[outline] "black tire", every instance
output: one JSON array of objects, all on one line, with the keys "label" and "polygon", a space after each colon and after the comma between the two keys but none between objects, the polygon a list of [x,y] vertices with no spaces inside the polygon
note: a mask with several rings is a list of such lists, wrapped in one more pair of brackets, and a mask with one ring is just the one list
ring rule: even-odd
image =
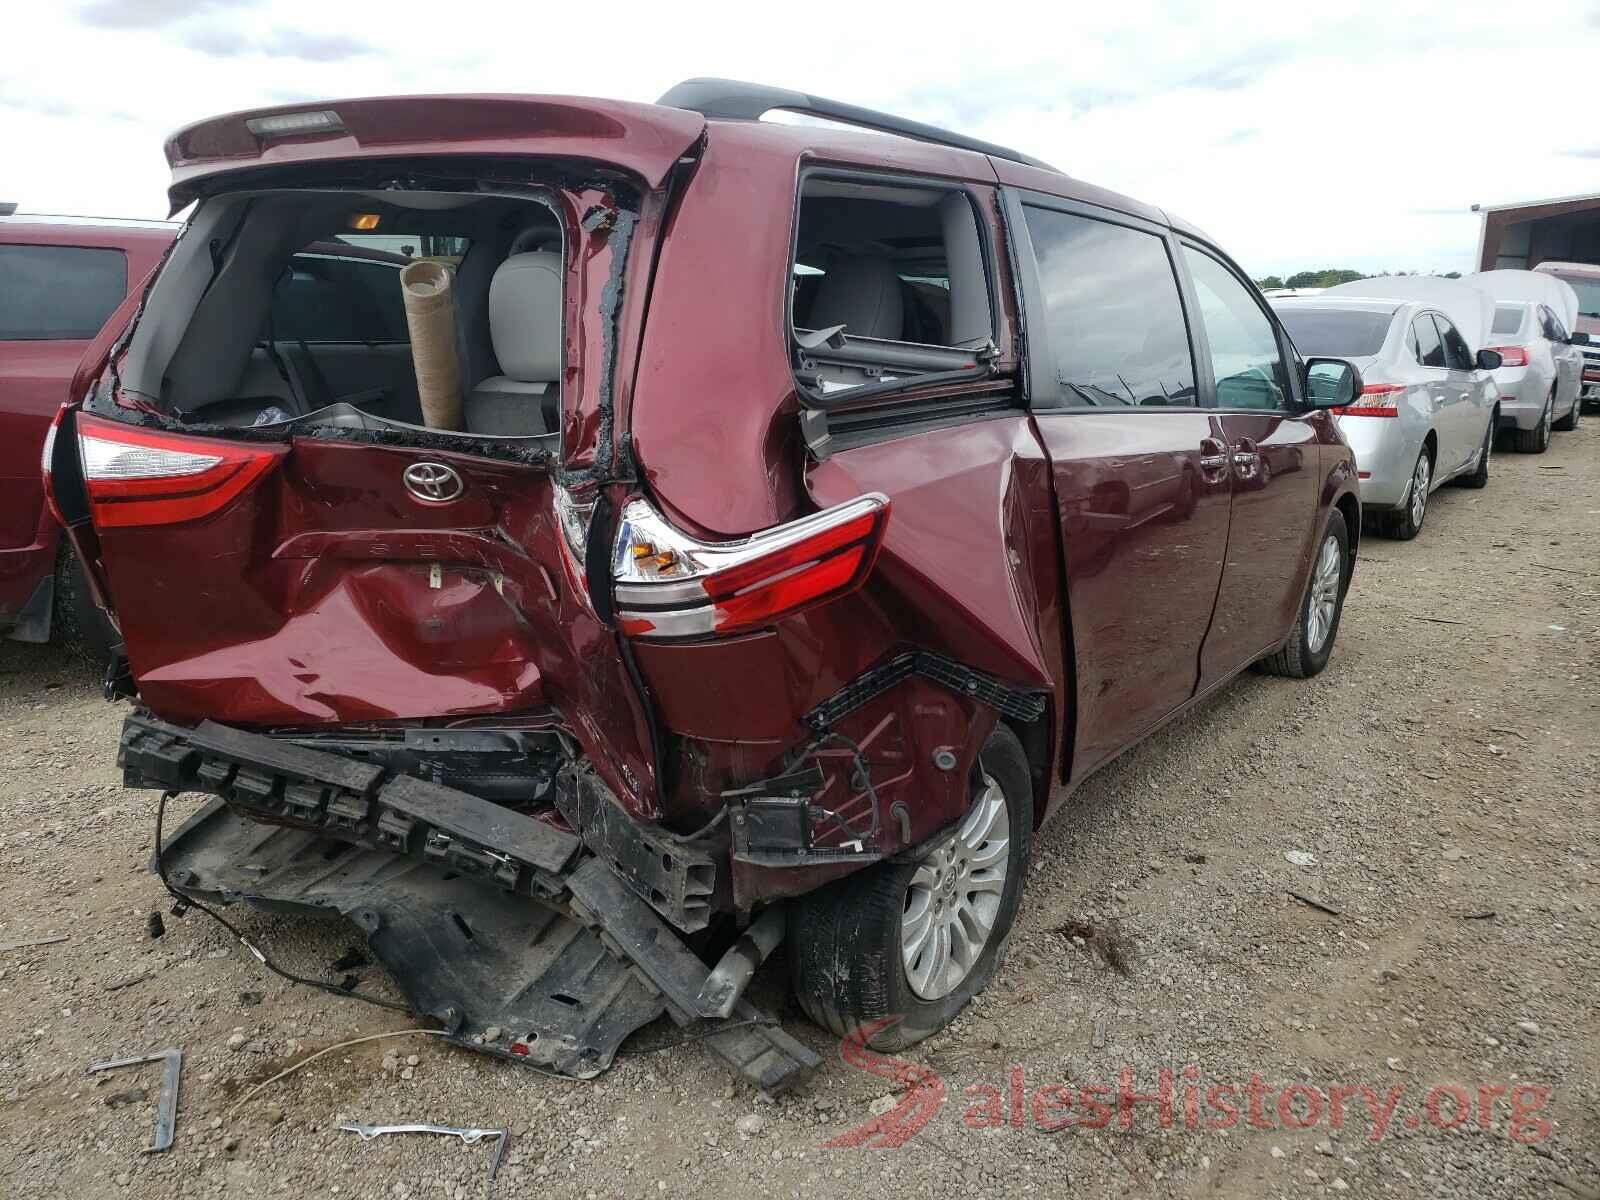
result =
[{"label": "black tire", "polygon": [[1582,401],[1578,397],[1574,397],[1573,403],[1567,415],[1559,420],[1553,423],[1552,428],[1557,431],[1566,432],[1572,432],[1578,428],[1581,418]]},{"label": "black tire", "polygon": [[63,542],[57,557],[53,622],[55,639],[77,657],[94,667],[103,668],[109,663],[113,647],[120,642],[120,636],[102,609],[96,604],[82,564],[69,544]]},{"label": "black tire", "polygon": [[1537,425],[1531,430],[1512,430],[1512,440],[1514,448],[1521,453],[1543,454],[1548,448],[1550,441],[1554,395],[1553,390],[1546,402]]},{"label": "black tire", "polygon": [[1424,525],[1430,500],[1433,463],[1433,456],[1426,445],[1419,451],[1419,463],[1425,457],[1430,463],[1429,488],[1425,493],[1421,513],[1416,512],[1413,503],[1413,495],[1416,485],[1416,469],[1415,465],[1406,494],[1399,508],[1392,512],[1383,514],[1378,519],[1378,527],[1384,536],[1398,540],[1411,540],[1418,536]]},{"label": "black tire", "polygon": [[[1348,529],[1343,515],[1337,508],[1330,513],[1323,537],[1319,538],[1313,556],[1305,594],[1300,604],[1295,624],[1288,639],[1280,649],[1260,660],[1257,665],[1263,672],[1292,678],[1303,679],[1320,673],[1329,661],[1337,636],[1343,603],[1351,574],[1351,566]],[[1309,636],[1312,603],[1317,576],[1317,567],[1322,548],[1330,536],[1337,542],[1339,557],[1339,578],[1331,625],[1320,646],[1313,649]]]},{"label": "black tire", "polygon": [[924,1039],[948,1025],[989,982],[1003,962],[1031,848],[1033,803],[1030,771],[1021,744],[1009,728],[998,725],[980,752],[981,767],[999,786],[1005,799],[1009,828],[1007,875],[988,939],[968,974],[951,992],[936,1000],[926,1000],[912,990],[902,957],[901,932],[908,890],[918,862],[884,861],[792,902],[788,930],[792,985],[801,1008],[812,1021],[842,1039],[869,1022],[899,1018],[867,1039],[876,1050],[896,1051]]},{"label": "black tire", "polygon": [[1463,488],[1480,489],[1486,487],[1489,481],[1489,469],[1492,450],[1499,418],[1497,413],[1492,413],[1488,425],[1485,438],[1475,470],[1470,474],[1458,477],[1454,482]]}]

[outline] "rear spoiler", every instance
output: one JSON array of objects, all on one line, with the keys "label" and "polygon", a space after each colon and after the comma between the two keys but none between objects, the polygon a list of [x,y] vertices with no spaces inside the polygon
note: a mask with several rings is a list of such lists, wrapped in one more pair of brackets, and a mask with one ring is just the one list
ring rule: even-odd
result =
[{"label": "rear spoiler", "polygon": [[173,214],[206,192],[223,176],[249,168],[452,156],[534,156],[584,160],[623,169],[657,189],[674,164],[699,140],[706,121],[700,114],[653,105],[569,97],[500,95],[445,95],[353,99],[260,109],[209,118],[178,130],[166,141],[165,154],[173,175],[169,195]]}]

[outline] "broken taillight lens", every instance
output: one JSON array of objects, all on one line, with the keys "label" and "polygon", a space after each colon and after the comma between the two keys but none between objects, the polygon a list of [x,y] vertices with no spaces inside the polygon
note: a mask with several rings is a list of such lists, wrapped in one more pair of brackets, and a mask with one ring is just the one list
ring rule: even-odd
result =
[{"label": "broken taillight lens", "polygon": [[769,625],[777,619],[859,588],[876,562],[891,504],[883,494],[872,493],[737,541],[704,543],[674,528],[647,501],[633,501],[622,511],[612,563],[619,623],[624,633],[644,638],[673,638],[736,633]]},{"label": "broken taillight lens", "polygon": [[193,520],[217,512],[257,480],[286,452],[285,447],[245,445],[130,426],[81,414],[77,423],[83,471],[94,523],[98,528],[159,525]]}]

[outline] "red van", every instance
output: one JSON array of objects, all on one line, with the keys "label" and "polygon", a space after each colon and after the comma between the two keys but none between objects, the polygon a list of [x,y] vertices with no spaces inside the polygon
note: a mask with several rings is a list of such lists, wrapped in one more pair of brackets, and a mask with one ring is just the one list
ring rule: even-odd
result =
[{"label": "red van", "polygon": [[58,526],[46,508],[40,480],[40,456],[50,424],[61,405],[79,358],[106,320],[153,269],[177,232],[176,224],[93,218],[0,215],[0,636],[42,643],[63,625],[68,637],[103,661],[115,634],[92,601],[79,564],[60,538]]},{"label": "red van", "polygon": [[[753,970],[781,941],[803,1009],[828,1028],[902,1046],[947,1024],[994,974],[1020,901],[1033,833],[1085,777],[1252,665],[1297,678],[1320,672],[1332,651],[1362,523],[1353,458],[1329,413],[1362,391],[1356,368],[1336,359],[1303,361],[1247,276],[1203,233],[1158,208],[1103,190],[1007,148],[796,92],[699,79],[649,105],[539,95],[364,99],[222,116],[183,129],[168,142],[173,207],[196,206],[137,319],[80,378],[54,438],[49,486],[127,646],[117,689],[135,701],[119,751],[128,784],[215,797],[177,831],[157,829],[157,869],[180,896],[351,918],[417,1010],[463,1044],[580,1076],[601,1071],[629,1032],[665,1011],[770,1091],[816,1059],[742,996]],[[384,294],[333,289],[291,338],[269,328],[275,290],[308,246],[365,238],[408,261]],[[773,109],[798,110],[832,124],[762,122]]]}]

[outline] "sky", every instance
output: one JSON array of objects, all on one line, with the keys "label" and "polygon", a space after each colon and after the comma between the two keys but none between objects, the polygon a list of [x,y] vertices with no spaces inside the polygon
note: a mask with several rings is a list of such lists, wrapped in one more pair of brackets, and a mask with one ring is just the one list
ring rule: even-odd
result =
[{"label": "sky", "polygon": [[1469,206],[1600,192],[1600,123],[1592,109],[1600,54],[1600,0],[1538,4],[1358,2],[1341,5],[1267,3],[962,4],[674,4],[587,0],[575,6],[482,0],[340,4],[299,0],[58,0],[12,6],[5,20],[9,52],[0,61],[0,197],[25,211],[164,218],[167,177],[161,144],[176,127],[219,112],[345,96],[453,92],[563,93],[651,101],[680,79],[709,74],[792,87],[952,128],[1025,151],[1074,176],[1160,206],[1205,229],[1255,276],[1324,267],[1431,271],[1472,270],[1480,222]]}]

